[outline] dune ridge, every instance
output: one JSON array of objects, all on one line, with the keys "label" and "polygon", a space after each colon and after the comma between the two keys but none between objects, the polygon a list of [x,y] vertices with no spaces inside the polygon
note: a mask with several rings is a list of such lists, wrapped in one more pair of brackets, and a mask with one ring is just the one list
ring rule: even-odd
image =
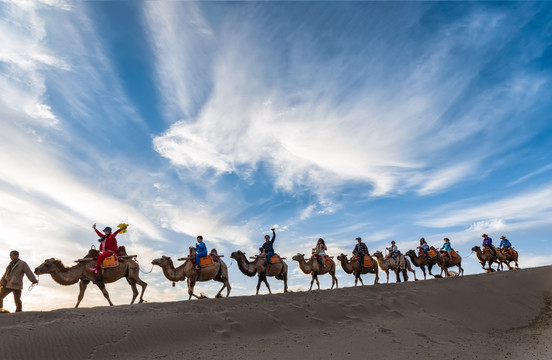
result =
[{"label": "dune ridge", "polygon": [[441,359],[446,354],[446,359],[538,359],[549,354],[545,336],[551,337],[552,293],[552,266],[443,279],[308,292],[160,303],[151,303],[82,309],[62,309],[46,312],[32,312],[0,315],[0,359],[208,359],[214,357],[225,359],[245,358],[290,359],[370,358],[380,356],[390,359]]}]

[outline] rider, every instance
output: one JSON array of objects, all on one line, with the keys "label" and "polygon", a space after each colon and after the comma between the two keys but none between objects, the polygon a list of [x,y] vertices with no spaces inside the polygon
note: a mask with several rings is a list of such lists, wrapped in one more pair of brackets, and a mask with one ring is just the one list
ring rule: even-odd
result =
[{"label": "rider", "polygon": [[419,246],[416,248],[424,252],[428,260],[430,260],[431,259],[428,253],[429,247],[429,246],[423,237],[421,238],[420,239],[420,246]]},{"label": "rider", "polygon": [[356,240],[357,240],[357,244],[355,246],[353,251],[353,255],[357,255],[359,259],[359,263],[361,267],[364,265],[364,256],[369,256],[369,251],[365,243],[363,242],[362,241],[361,237],[357,237]]},{"label": "rider", "polygon": [[499,247],[502,252],[510,252],[511,248],[511,244],[509,240],[503,235],[501,237],[501,241]]},{"label": "rider", "polygon": [[485,248],[489,248],[496,257],[497,255],[496,251],[492,243],[492,238],[491,238],[486,234],[485,233],[481,235],[484,239],[482,245]]},{"label": "rider", "polygon": [[100,232],[96,227],[94,223],[93,228],[98,236],[100,236],[99,243],[100,241],[100,254],[98,255],[97,262],[95,267],[89,268],[89,270],[95,274],[97,274],[104,259],[116,253],[118,249],[117,241],[116,236],[121,230],[126,229],[126,227],[122,227],[112,233],[112,227],[105,227],[103,231],[104,233]]},{"label": "rider", "polygon": [[446,251],[448,255],[448,257],[451,263],[452,263],[453,259],[452,258],[452,248],[449,239],[445,237],[444,239],[445,243],[443,245],[440,250],[442,251]]},{"label": "rider", "polygon": [[400,253],[397,246],[396,245],[395,241],[391,241],[391,246],[385,249],[388,251],[388,254],[386,258],[387,259],[392,256],[396,260],[394,261],[398,262],[398,257]]},{"label": "rider", "polygon": [[198,270],[200,269],[200,258],[203,257],[207,256],[207,248],[204,242],[203,243],[203,238],[200,234],[196,239],[197,240],[196,251],[196,264],[195,269]]},{"label": "rider", "polygon": [[273,245],[276,237],[275,230],[273,227],[271,230],[273,234],[272,238],[271,240],[269,235],[264,235],[265,243],[261,245],[266,254],[266,262],[267,266],[270,262],[270,258],[274,255],[274,249]]},{"label": "rider", "polygon": [[316,245],[315,250],[315,254],[317,255],[318,259],[318,260],[322,265],[323,267],[325,264],[325,259],[327,247],[326,248],[325,241],[321,238],[319,238]]}]

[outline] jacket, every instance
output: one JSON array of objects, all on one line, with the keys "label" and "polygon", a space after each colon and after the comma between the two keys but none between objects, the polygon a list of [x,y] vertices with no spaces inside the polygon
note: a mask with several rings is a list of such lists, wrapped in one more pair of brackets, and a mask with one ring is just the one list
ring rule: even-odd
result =
[{"label": "jacket", "polygon": [[4,287],[9,289],[20,290],[23,288],[23,275],[26,275],[29,280],[34,283],[38,281],[37,280],[27,263],[19,259],[14,265],[10,272],[9,268],[10,266],[9,264],[2,278],[2,283],[6,282],[5,283]]},{"label": "jacket", "polygon": [[274,254],[274,249],[273,245],[275,240],[276,235],[277,234],[273,233],[272,239],[269,241],[262,244],[262,248],[264,249],[266,253],[273,252]]},{"label": "jacket", "polygon": [[452,249],[450,242],[445,242],[441,248],[441,250],[447,251],[451,251]]},{"label": "jacket", "polygon": [[369,255],[369,252],[367,247],[365,243],[361,242],[361,243],[356,244],[353,252],[354,254],[358,254],[362,256],[367,255]]},{"label": "jacket", "polygon": [[197,255],[202,256],[206,256],[207,254],[207,249],[206,245],[203,241],[199,243],[197,243],[196,247],[196,251]]},{"label": "jacket", "polygon": [[503,239],[500,244],[499,246],[500,248],[507,247],[511,247],[511,244],[509,240],[507,239]]},{"label": "jacket", "polygon": [[[104,238],[106,239],[101,242],[100,247],[100,252],[105,252],[107,251],[115,253],[118,249],[118,243],[117,245],[116,235],[123,229],[119,229]],[[103,233],[96,229],[95,228],[95,232],[96,232],[98,236],[102,237],[106,236]]]}]

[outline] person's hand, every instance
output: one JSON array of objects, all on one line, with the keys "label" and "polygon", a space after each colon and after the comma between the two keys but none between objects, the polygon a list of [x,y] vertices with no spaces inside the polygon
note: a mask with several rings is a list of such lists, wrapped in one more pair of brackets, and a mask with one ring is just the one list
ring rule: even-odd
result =
[{"label": "person's hand", "polygon": [[276,230],[274,228],[270,228],[272,229],[270,230],[274,232]]},{"label": "person's hand", "polygon": [[34,284],[38,284],[38,280],[35,280],[31,282]]},{"label": "person's hand", "polygon": [[96,223],[93,224],[93,229],[96,229]]}]

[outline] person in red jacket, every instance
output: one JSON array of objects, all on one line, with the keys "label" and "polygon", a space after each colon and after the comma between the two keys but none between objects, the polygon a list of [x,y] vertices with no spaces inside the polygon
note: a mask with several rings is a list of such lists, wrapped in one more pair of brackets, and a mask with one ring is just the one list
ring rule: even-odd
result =
[{"label": "person in red jacket", "polygon": [[101,241],[100,248],[100,253],[98,256],[96,266],[89,269],[91,271],[96,274],[97,274],[104,259],[116,253],[118,249],[117,241],[115,236],[123,229],[121,228],[112,233],[111,227],[106,227],[103,231],[103,233],[96,229],[96,223],[92,227],[100,238],[99,241]]}]

